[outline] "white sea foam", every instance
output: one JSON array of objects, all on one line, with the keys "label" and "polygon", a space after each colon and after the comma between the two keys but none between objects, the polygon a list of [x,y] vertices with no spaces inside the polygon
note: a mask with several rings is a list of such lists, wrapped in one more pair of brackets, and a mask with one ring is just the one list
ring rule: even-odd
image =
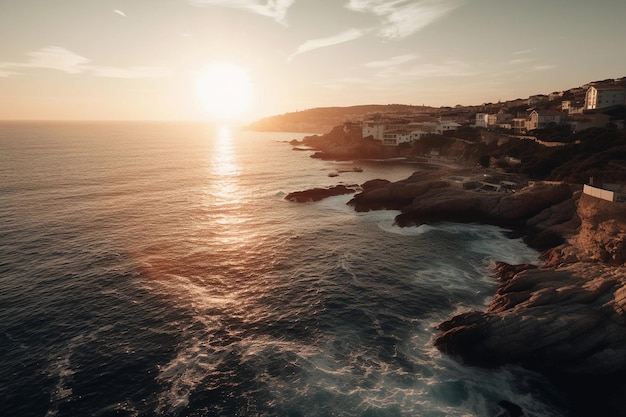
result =
[{"label": "white sea foam", "polygon": [[69,354],[58,356],[52,360],[48,368],[47,373],[49,377],[57,381],[50,395],[50,406],[46,413],[46,417],[53,417],[58,415],[58,408],[61,403],[69,401],[72,397],[73,391],[71,386],[72,382],[72,377],[75,372],[71,366]]}]

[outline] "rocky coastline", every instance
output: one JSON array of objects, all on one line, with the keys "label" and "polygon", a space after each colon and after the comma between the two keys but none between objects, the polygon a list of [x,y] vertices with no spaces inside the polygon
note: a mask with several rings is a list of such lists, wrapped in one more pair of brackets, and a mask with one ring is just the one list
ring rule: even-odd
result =
[{"label": "rocky coastline", "polygon": [[509,265],[499,262],[493,270],[498,284],[497,292],[485,311],[464,312],[441,323],[434,344],[439,350],[470,366],[495,367],[506,364],[516,364],[545,374],[570,397],[573,408],[581,416],[601,415],[626,416],[622,401],[626,394],[626,257],[626,204],[609,202],[584,194],[581,186],[558,182],[526,182],[519,178],[504,183],[517,185],[517,189],[485,190],[480,184],[492,184],[496,179],[474,171],[442,169],[434,171],[420,171],[405,180],[392,183],[384,180],[367,181],[348,203],[358,211],[387,209],[400,210],[395,223],[406,226],[445,221],[481,223],[506,227],[541,253],[541,265]]}]

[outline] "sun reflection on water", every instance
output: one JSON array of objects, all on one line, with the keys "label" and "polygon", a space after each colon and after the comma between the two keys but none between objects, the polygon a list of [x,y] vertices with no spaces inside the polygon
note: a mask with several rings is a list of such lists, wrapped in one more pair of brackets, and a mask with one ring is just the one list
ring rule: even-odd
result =
[{"label": "sun reflection on water", "polygon": [[209,215],[208,221],[217,242],[231,249],[244,245],[249,233],[244,230],[246,221],[245,208],[245,202],[239,184],[242,168],[238,163],[237,155],[232,133],[228,127],[220,127],[216,135],[213,149],[208,162],[208,183],[205,192],[204,205]]},{"label": "sun reflection on water", "polygon": [[232,134],[229,127],[223,126],[218,129],[212,154],[210,157],[211,176],[231,178],[239,175],[241,168],[237,163],[236,155],[234,150]]}]

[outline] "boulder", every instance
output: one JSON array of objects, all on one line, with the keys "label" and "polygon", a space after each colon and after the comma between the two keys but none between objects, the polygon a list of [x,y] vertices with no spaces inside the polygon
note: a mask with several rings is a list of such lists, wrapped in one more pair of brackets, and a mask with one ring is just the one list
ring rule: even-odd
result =
[{"label": "boulder", "polygon": [[438,325],[442,333],[435,341],[435,346],[466,364],[491,367],[512,363],[548,373],[564,373],[576,375],[606,375],[626,372],[626,315],[622,307],[626,299],[626,269],[615,270],[609,267],[596,265],[592,268],[588,266],[575,264],[559,270],[545,268],[499,267],[502,274],[498,291],[485,312],[469,312],[456,316]]},{"label": "boulder", "polygon": [[413,203],[403,208],[403,213],[396,218],[396,222],[402,226],[413,225],[441,221],[468,222],[476,222],[511,227],[523,227],[528,219],[534,217],[549,208],[569,200],[574,192],[568,184],[560,184],[552,185],[542,184],[526,188],[518,193],[482,193],[476,191],[452,188],[443,192],[438,191],[416,198]]},{"label": "boulder", "polygon": [[354,207],[356,211],[361,212],[373,210],[387,209],[392,210],[400,210],[409,205],[417,198],[433,190],[439,190],[449,187],[449,182],[442,180],[433,180],[421,182],[404,182],[390,183],[386,185],[379,184],[374,187],[369,184],[364,184],[363,191],[347,203]]},{"label": "boulder", "polygon": [[332,187],[322,188],[313,188],[308,190],[292,192],[285,196],[285,200],[296,202],[309,202],[318,201],[328,197],[354,193],[356,192],[355,186],[346,186],[341,184]]}]

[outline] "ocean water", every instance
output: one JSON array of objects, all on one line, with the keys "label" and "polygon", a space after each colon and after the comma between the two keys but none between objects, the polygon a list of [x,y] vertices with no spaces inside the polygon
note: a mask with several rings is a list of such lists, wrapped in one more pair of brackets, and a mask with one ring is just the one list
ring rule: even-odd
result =
[{"label": "ocean water", "polygon": [[436,324],[458,312],[484,307],[496,289],[489,268],[497,260],[513,263],[537,262],[537,254],[518,240],[506,238],[503,229],[476,225],[440,224],[409,228],[393,226],[394,211],[356,213],[345,204],[351,196],[341,196],[306,204],[290,203],[283,198],[287,192],[339,183],[353,184],[376,178],[398,180],[409,176],[417,167],[402,163],[358,162],[364,172],[345,172],[331,179],[327,173],[354,165],[310,159],[310,152],[294,151],[286,142],[302,134],[248,132],[198,124],[152,123],[0,123],[0,416],[497,416],[504,410],[497,404],[505,399],[522,407],[528,416],[565,416],[568,409],[557,392],[540,376],[516,367],[488,370],[462,366],[432,347]]}]

